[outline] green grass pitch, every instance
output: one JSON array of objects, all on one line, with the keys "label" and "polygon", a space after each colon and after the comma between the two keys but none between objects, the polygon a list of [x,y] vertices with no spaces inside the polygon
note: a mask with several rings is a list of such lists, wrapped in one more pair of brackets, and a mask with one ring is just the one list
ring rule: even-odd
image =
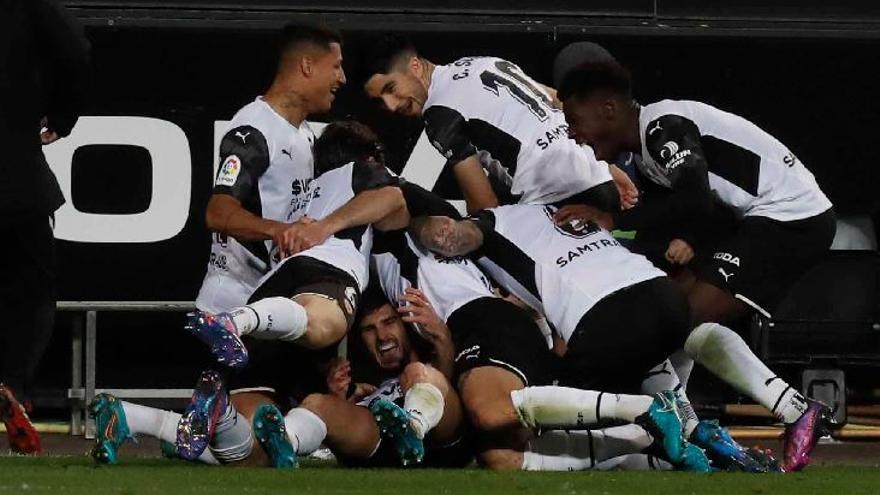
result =
[{"label": "green grass pitch", "polygon": [[17,493],[90,494],[231,494],[240,495],[273,493],[403,494],[407,495],[448,494],[520,495],[581,494],[612,495],[620,494],[659,495],[665,494],[676,495],[731,493],[738,494],[797,495],[880,494],[880,470],[873,468],[841,467],[814,467],[803,473],[780,475],[753,475],[722,473],[707,475],[654,472],[575,472],[549,473],[489,472],[476,469],[450,470],[347,470],[324,464],[311,464],[299,470],[283,471],[263,468],[212,467],[165,460],[131,460],[117,466],[98,466],[86,457],[0,457],[0,494]]}]

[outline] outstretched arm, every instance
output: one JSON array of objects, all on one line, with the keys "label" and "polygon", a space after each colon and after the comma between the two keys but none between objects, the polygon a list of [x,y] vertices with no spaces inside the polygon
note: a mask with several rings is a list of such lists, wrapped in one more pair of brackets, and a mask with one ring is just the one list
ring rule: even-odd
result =
[{"label": "outstretched arm", "polygon": [[466,255],[478,249],[482,246],[484,239],[483,233],[474,221],[468,220],[458,221],[448,217],[436,216],[420,217],[411,220],[409,229],[411,234],[426,248],[447,257],[460,256]]}]

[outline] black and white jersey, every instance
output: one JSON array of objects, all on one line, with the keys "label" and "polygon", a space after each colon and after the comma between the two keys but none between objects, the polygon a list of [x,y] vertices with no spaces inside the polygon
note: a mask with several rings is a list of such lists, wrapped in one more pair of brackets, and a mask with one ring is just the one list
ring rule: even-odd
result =
[{"label": "black and white jersey", "polygon": [[[319,174],[310,185],[308,193],[309,197],[303,211],[299,211],[299,205],[291,203],[291,211],[297,211],[291,215],[307,216],[320,221],[347,203],[358,194],[367,190],[392,185],[397,185],[398,179],[390,174],[385,168],[362,163],[351,163],[326,171],[318,171]],[[321,244],[299,253],[293,256],[306,256],[322,261],[348,273],[358,282],[360,292],[366,288],[369,280],[369,260],[373,239],[373,232],[370,224],[351,228],[339,232]],[[277,260],[277,247],[273,247],[273,273],[285,260]]]},{"label": "black and white jersey", "polygon": [[519,67],[508,61],[491,57],[466,57],[450,64],[435,67],[423,112],[426,134],[433,145],[448,161],[448,167],[477,153],[486,170],[497,182],[506,186],[524,204],[546,204],[561,201],[612,179],[606,163],[597,161],[591,148],[578,146],[568,135],[568,127],[562,112],[552,107],[550,98],[541,86],[523,73]]},{"label": "black and white jersey", "polygon": [[548,319],[566,342],[582,318],[599,300],[617,291],[638,283],[666,275],[645,258],[626,249],[605,230],[594,224],[574,222],[565,226],[558,226],[553,220],[555,206],[527,205],[510,205],[483,211],[472,217],[483,233],[484,241],[478,262],[498,283]]},{"label": "black and white jersey", "polygon": [[[265,219],[289,222],[300,218],[306,203],[308,187],[314,176],[312,152],[314,133],[305,121],[297,128],[278,114],[260,97],[236,112],[220,144],[220,165],[215,181],[214,193],[232,195],[247,211]],[[240,241],[215,232],[206,275],[196,301],[197,308],[214,312],[227,311],[238,306],[244,305],[263,275],[269,270],[271,241]]]},{"label": "black and white jersey", "polygon": [[[400,298],[407,288],[417,288],[423,292],[443,322],[458,308],[476,299],[487,297],[495,297],[490,282],[473,261],[466,257],[447,258],[429,251],[413,240],[407,232],[401,231],[377,232],[373,249],[372,260],[380,286],[390,302],[398,307],[402,302]],[[458,213],[449,203],[436,195],[412,183],[402,183],[401,187],[411,216],[435,215],[457,217]]]},{"label": "black and white jersey", "polygon": [[394,377],[383,381],[376,389],[376,391],[357,402],[358,406],[368,407],[374,401],[380,399],[384,399],[395,403],[402,407],[403,406],[402,402],[404,397],[399,377]]},{"label": "black and white jersey", "polygon": [[779,141],[746,119],[699,102],[666,100],[640,108],[640,133],[642,137],[642,159],[639,170],[657,184],[673,188],[682,176],[692,173],[704,176],[708,173],[708,186],[722,202],[730,206],[741,216],[760,216],[782,221],[791,221],[811,217],[827,211],[832,205],[818,185],[813,175],[793,153]]}]

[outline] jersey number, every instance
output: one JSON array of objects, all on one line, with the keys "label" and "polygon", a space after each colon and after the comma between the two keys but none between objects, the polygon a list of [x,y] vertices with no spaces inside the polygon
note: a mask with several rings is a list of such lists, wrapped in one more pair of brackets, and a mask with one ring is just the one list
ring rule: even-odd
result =
[{"label": "jersey number", "polygon": [[500,73],[485,71],[480,74],[481,81],[485,87],[496,95],[499,95],[499,86],[505,87],[514,99],[524,105],[542,122],[546,121],[549,117],[551,104],[546,95],[528,80],[516,71],[516,65],[506,61],[496,61],[495,66]]}]

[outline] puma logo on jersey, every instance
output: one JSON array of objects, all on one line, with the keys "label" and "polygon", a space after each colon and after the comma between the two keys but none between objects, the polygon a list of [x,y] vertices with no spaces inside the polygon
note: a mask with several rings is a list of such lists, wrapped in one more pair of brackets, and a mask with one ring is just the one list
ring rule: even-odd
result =
[{"label": "puma logo on jersey", "polygon": [[235,134],[235,136],[241,138],[243,143],[246,144],[246,139],[248,135],[249,137],[250,132],[244,133],[243,135],[240,131],[236,131]]},{"label": "puma logo on jersey", "polygon": [[659,121],[655,121],[654,123],[654,127],[649,129],[647,133],[650,137],[653,133],[662,129],[661,125]]},{"label": "puma logo on jersey", "polygon": [[283,154],[288,156],[288,158],[292,160],[293,159],[292,154],[292,152],[286,149],[282,149],[281,152]]},{"label": "puma logo on jersey", "polygon": [[735,274],[736,273],[730,273],[728,274],[723,268],[719,268],[718,270],[720,274],[724,277],[726,282],[729,282],[729,278]]},{"label": "puma logo on jersey", "polygon": [[455,358],[456,363],[463,358],[468,359],[475,359],[479,357],[481,349],[481,345],[476,345],[469,348],[462,350]]},{"label": "puma logo on jersey", "polygon": [[718,252],[713,255],[713,258],[732,264],[740,268],[740,257],[732,255],[728,253]]}]

